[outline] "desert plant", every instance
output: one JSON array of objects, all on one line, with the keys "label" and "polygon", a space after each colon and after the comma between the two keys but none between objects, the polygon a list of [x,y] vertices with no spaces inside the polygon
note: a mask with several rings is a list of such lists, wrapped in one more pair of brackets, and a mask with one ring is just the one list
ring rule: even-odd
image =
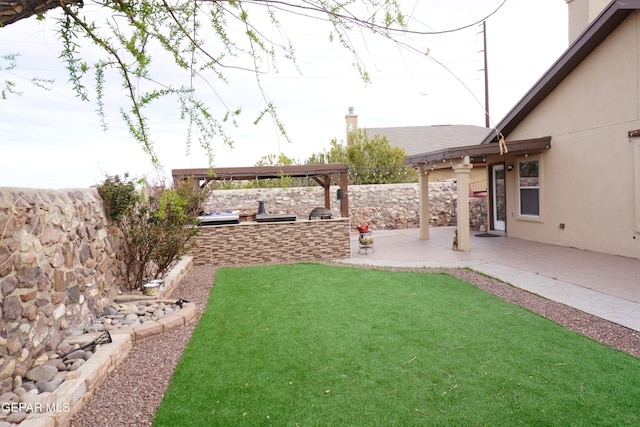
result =
[{"label": "desert plant", "polygon": [[144,180],[132,180],[126,173],[123,178],[117,176],[108,176],[98,190],[104,201],[106,215],[121,231],[125,245],[127,272],[129,283],[129,289],[141,288],[146,277],[160,278],[177,258],[183,255],[189,249],[194,237],[197,233],[197,215],[209,190],[192,187],[187,181],[172,189],[159,185],[150,185]]}]

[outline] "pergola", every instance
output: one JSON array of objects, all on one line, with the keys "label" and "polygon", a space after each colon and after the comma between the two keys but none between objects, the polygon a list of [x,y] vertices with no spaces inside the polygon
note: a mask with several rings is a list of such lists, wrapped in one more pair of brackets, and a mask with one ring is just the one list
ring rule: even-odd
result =
[{"label": "pergola", "polygon": [[194,185],[201,187],[214,180],[247,180],[289,177],[300,178],[311,178],[319,185],[324,188],[324,200],[325,208],[331,209],[330,185],[332,181],[341,188],[341,214],[344,218],[349,216],[348,199],[348,163],[333,163],[328,164],[297,165],[289,166],[266,166],[244,167],[216,168],[176,169],[172,170],[173,179],[175,184],[187,180]]}]

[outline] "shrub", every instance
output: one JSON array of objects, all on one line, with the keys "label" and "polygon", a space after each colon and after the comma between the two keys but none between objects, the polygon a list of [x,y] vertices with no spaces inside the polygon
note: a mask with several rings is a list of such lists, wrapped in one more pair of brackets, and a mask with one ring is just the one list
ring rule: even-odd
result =
[{"label": "shrub", "polygon": [[208,193],[208,190],[193,187],[186,181],[173,188],[166,188],[161,185],[150,185],[144,180],[133,181],[126,173],[123,178],[117,176],[107,176],[104,182],[98,188],[98,192],[104,200],[105,212],[107,216],[122,232],[125,244],[127,274],[129,281],[129,289],[142,288],[146,277],[160,278],[172,264],[189,250],[197,233],[197,216]]}]

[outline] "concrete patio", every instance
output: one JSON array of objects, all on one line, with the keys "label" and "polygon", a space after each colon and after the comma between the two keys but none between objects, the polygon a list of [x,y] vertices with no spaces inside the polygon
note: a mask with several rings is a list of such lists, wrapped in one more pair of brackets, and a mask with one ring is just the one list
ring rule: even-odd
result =
[{"label": "concrete patio", "polygon": [[523,240],[507,236],[498,232],[490,232],[497,237],[479,237],[480,232],[472,232],[469,252],[460,252],[451,250],[455,227],[436,227],[430,229],[430,240],[419,240],[419,229],[387,230],[373,230],[374,249],[359,250],[358,234],[353,234],[351,240],[351,258],[341,261],[348,264],[417,268],[426,267],[467,267],[531,292],[562,303],[640,332],[640,260]]}]

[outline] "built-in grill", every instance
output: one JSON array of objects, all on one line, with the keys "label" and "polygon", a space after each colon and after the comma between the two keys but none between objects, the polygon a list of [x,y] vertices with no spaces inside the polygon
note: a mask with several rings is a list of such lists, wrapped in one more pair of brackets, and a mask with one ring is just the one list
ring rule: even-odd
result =
[{"label": "built-in grill", "polygon": [[309,220],[316,219],[330,219],[332,218],[332,214],[331,210],[323,207],[315,207],[309,214]]},{"label": "built-in grill", "polygon": [[256,215],[256,222],[273,222],[292,221],[296,221],[297,217],[297,214],[267,214],[265,210],[264,203],[263,201],[258,201],[259,205],[258,209],[258,213]]}]

